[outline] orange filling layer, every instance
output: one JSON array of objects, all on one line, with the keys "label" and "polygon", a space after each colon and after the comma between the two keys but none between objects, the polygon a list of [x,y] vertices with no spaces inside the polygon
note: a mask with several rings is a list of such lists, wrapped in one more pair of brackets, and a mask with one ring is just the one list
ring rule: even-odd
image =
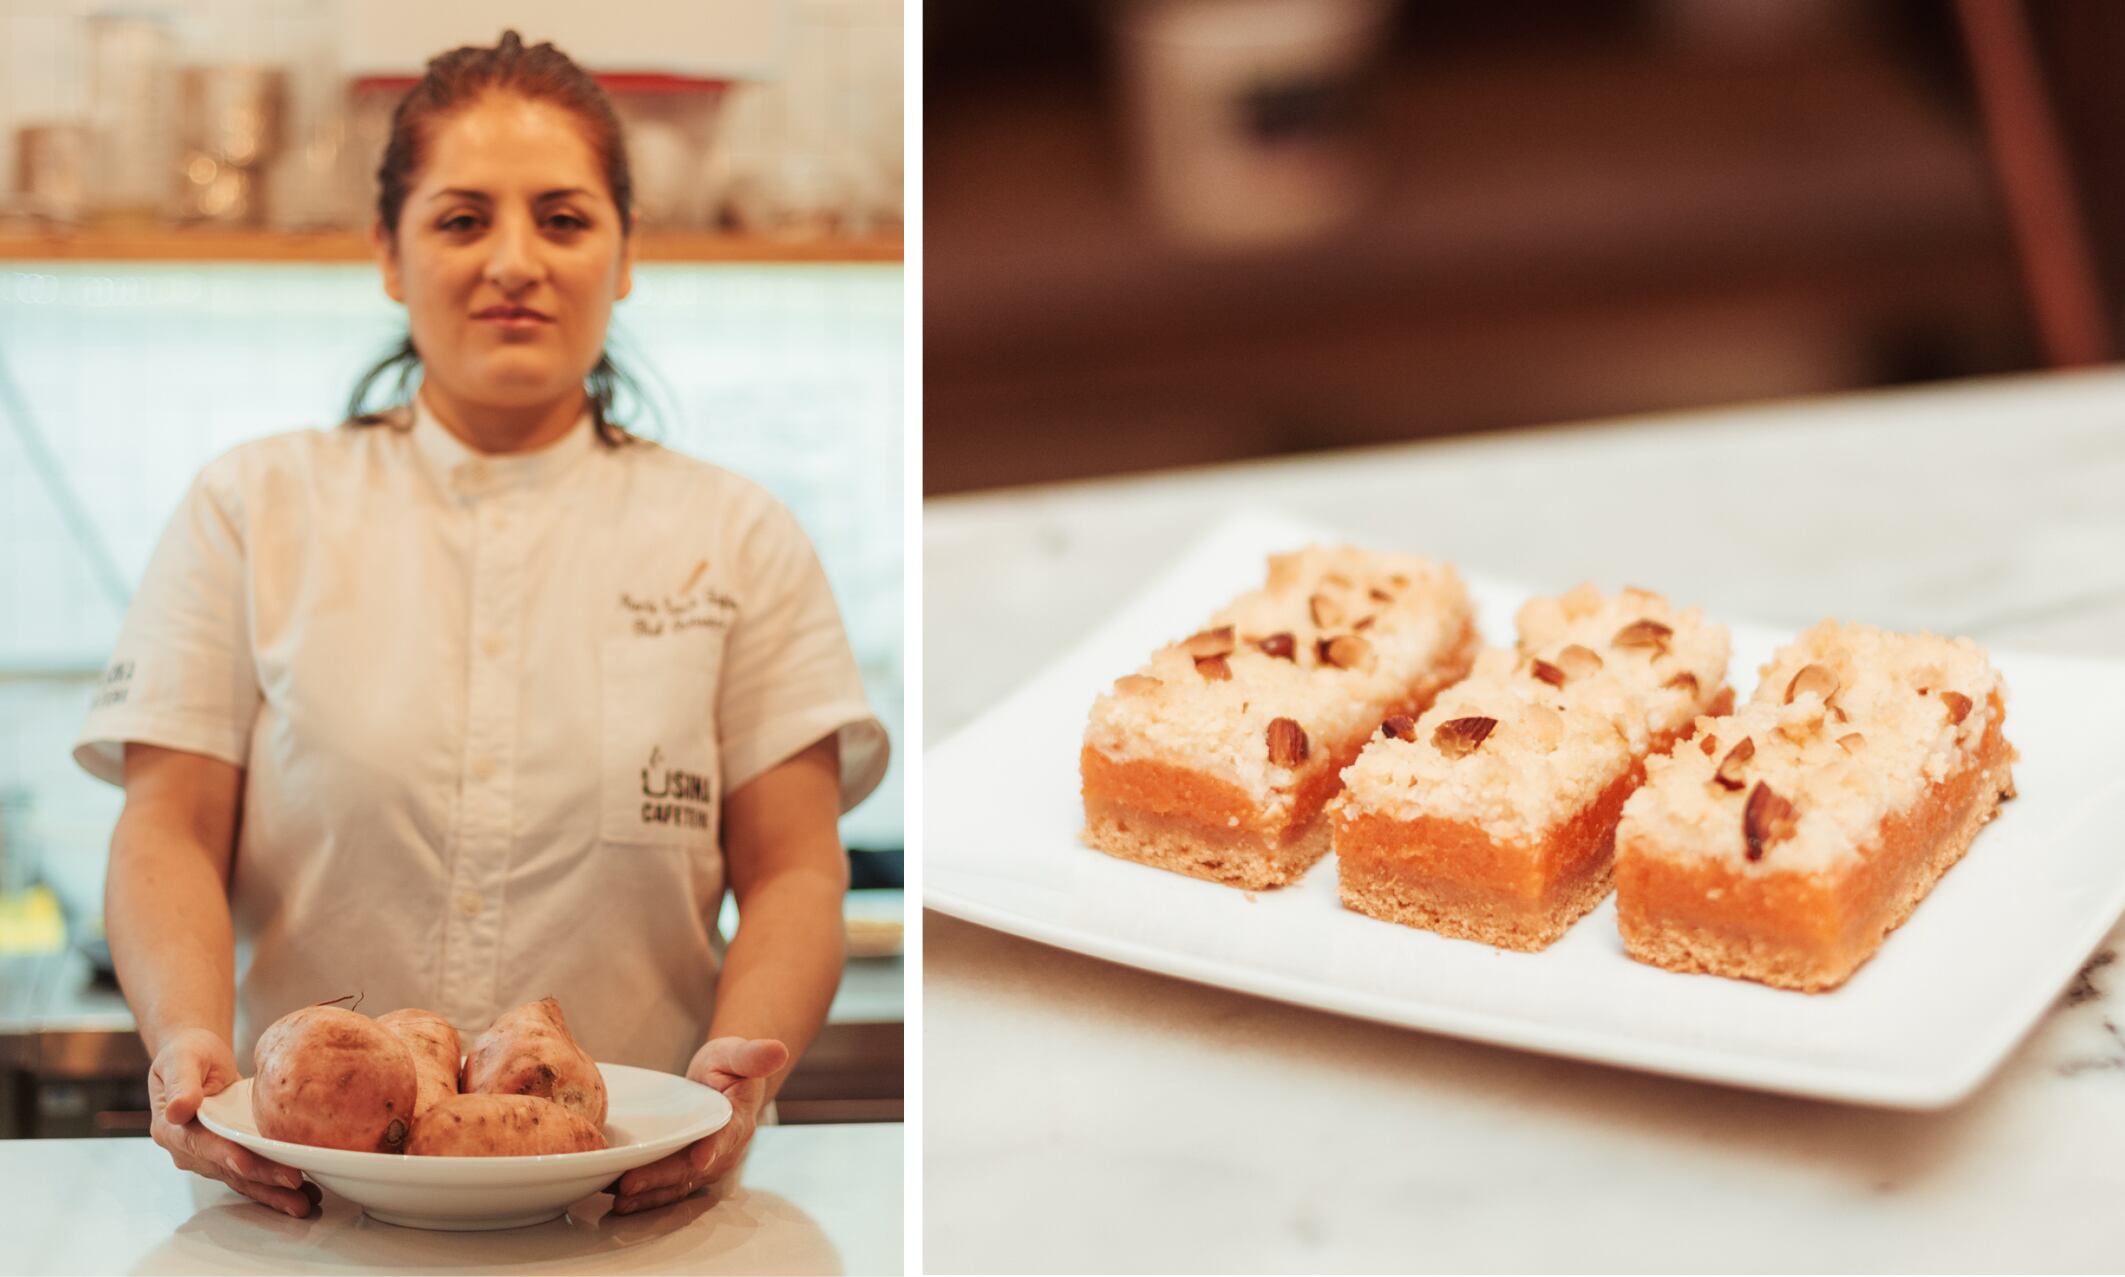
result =
[{"label": "orange filling layer", "polygon": [[[1876,951],[1886,932],[1902,920],[1945,865],[1936,863],[1936,852],[1969,821],[1975,804],[1995,799],[1982,788],[2010,759],[2002,729],[2003,707],[1995,694],[1988,729],[1965,764],[1907,809],[1885,819],[1876,837],[1835,870],[1821,873],[1743,873],[1721,858],[1667,855],[1628,843],[1619,850],[1616,873],[1620,928],[1628,948],[1653,942],[1663,933],[1686,932],[1717,949],[1750,960],[1777,960],[1778,969],[1810,980],[1841,980]],[[1776,865],[1777,846],[1766,848],[1764,864]]]},{"label": "orange filling layer", "polygon": [[[1430,815],[1405,822],[1380,813],[1345,814],[1337,818],[1334,843],[1344,884],[1386,882],[1442,911],[1482,911],[1495,921],[1543,929],[1554,923],[1557,914],[1609,871],[1621,807],[1643,781],[1645,769],[1642,757],[1570,818],[1536,841],[1499,841],[1480,826]],[[1694,724],[1653,740],[1650,753],[1663,753],[1694,732]],[[1723,692],[1711,713],[1731,704],[1731,691]]]},{"label": "orange filling layer", "polygon": [[1607,869],[1615,828],[1623,804],[1644,778],[1642,762],[1607,786],[1596,800],[1537,842],[1499,841],[1480,828],[1462,822],[1427,816],[1405,822],[1372,812],[1338,820],[1334,847],[1344,882],[1393,882],[1405,892],[1447,911],[1481,909],[1532,925],[1541,923]]},{"label": "orange filling layer", "polygon": [[[1266,811],[1239,787],[1227,781],[1165,761],[1138,759],[1117,762],[1089,745],[1080,750],[1081,791],[1088,818],[1140,815],[1158,817],[1161,825],[1182,830],[1199,829],[1206,838],[1223,846],[1237,836],[1274,850],[1302,836],[1341,786],[1340,772],[1354,760],[1371,735],[1342,743],[1324,757],[1315,749],[1291,793],[1291,805],[1280,814]],[[1383,715],[1420,715],[1432,697],[1427,696]]]}]

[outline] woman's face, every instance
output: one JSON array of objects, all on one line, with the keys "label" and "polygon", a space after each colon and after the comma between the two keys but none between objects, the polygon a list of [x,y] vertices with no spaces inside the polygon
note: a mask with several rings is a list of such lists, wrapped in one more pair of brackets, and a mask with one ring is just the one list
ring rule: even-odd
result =
[{"label": "woman's face", "polygon": [[386,291],[407,308],[411,336],[422,357],[424,380],[450,400],[469,409],[538,408],[579,394],[604,345],[612,304],[631,290],[631,246],[595,155],[572,114],[554,105],[494,92],[444,120],[429,138],[425,165],[401,212],[395,243],[378,235]]}]

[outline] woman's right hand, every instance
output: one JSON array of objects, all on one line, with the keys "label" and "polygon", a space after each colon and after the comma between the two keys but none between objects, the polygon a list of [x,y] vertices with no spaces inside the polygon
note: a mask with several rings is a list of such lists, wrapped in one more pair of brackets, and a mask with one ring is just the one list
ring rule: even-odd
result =
[{"label": "woman's right hand", "polygon": [[220,1181],[236,1191],[296,1218],[307,1217],[318,1204],[322,1193],[297,1170],[262,1157],[206,1129],[195,1117],[203,1100],[239,1080],[233,1049],[217,1035],[204,1029],[188,1029],[169,1037],[153,1060],[149,1075],[152,1138],[169,1153],[177,1167]]}]

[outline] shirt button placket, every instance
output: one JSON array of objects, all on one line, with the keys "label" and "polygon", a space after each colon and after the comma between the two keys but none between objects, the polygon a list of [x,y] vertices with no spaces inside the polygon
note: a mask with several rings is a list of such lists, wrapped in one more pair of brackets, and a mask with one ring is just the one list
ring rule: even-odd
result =
[{"label": "shirt button placket", "polygon": [[503,884],[511,858],[518,705],[517,654],[509,636],[518,633],[524,594],[522,548],[506,495],[488,494],[475,504],[471,602],[467,648],[469,664],[459,849],[448,924],[453,934],[450,988],[466,1019],[483,1018],[497,998]]}]

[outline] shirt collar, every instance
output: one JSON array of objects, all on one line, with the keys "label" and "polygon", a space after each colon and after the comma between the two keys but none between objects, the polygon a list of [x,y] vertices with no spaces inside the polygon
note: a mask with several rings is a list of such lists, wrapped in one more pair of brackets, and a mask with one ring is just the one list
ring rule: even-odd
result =
[{"label": "shirt collar", "polygon": [[411,436],[423,464],[444,490],[467,497],[493,492],[537,485],[551,481],[594,450],[595,436],[591,416],[587,410],[563,437],[550,444],[531,452],[487,453],[471,447],[438,421],[419,393],[413,397]]}]

